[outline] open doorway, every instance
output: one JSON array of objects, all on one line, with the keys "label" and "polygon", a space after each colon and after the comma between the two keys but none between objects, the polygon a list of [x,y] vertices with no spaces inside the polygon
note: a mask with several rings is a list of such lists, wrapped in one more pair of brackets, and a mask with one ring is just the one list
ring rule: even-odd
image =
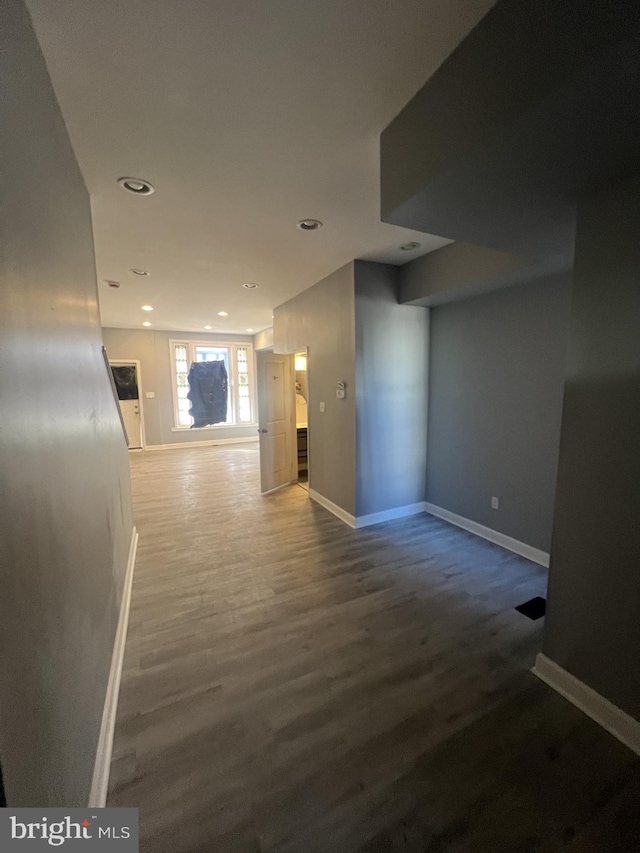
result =
[{"label": "open doorway", "polygon": [[268,494],[286,485],[298,484],[308,492],[309,472],[308,412],[308,365],[307,350],[302,350],[288,354],[278,354],[266,349],[256,353],[256,365],[258,408],[258,429],[260,445],[260,469],[261,493]]},{"label": "open doorway", "polygon": [[297,444],[297,464],[298,484],[307,490],[309,478],[308,473],[309,464],[308,443],[308,352],[304,350],[295,353],[294,357],[295,379],[295,401]]}]

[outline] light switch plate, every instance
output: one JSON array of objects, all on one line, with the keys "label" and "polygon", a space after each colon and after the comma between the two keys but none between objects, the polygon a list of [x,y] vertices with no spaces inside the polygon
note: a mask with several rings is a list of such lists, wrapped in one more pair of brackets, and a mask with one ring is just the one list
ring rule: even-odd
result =
[{"label": "light switch plate", "polygon": [[319,408],[320,412],[325,412],[325,404],[324,402],[320,402],[319,404]]},{"label": "light switch plate", "polygon": [[155,392],[151,391],[147,391],[146,393],[145,391],[145,397],[148,399],[153,399],[155,396]]}]

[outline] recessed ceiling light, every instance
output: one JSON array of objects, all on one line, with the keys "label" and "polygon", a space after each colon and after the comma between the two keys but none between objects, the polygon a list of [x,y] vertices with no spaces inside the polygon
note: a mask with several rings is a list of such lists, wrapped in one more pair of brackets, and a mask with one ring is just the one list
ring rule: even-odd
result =
[{"label": "recessed ceiling light", "polygon": [[420,247],[420,243],[411,241],[413,242],[404,243],[400,248],[404,251],[409,251],[414,250]]},{"label": "recessed ceiling light", "polygon": [[117,281],[111,280],[107,280],[106,282],[109,287],[112,288],[116,288],[116,289],[120,287],[120,283]]},{"label": "recessed ceiling light", "polygon": [[132,268],[131,271],[134,274],[140,276],[149,276],[150,274],[149,272],[143,269],[137,268]]},{"label": "recessed ceiling light", "polygon": [[141,309],[145,311],[152,311],[153,309],[153,307],[149,305],[145,305],[141,306]]},{"label": "recessed ceiling light", "polygon": [[150,321],[144,321],[142,324],[143,326],[148,327],[152,325]]},{"label": "recessed ceiling light", "polygon": [[251,282],[247,282],[242,285],[244,289],[256,289],[258,286],[258,284]]},{"label": "recessed ceiling light", "polygon": [[306,231],[311,231],[316,230],[322,227],[323,223],[321,221],[314,219],[303,219],[297,223],[297,227],[301,230]]},{"label": "recessed ceiling light", "polygon": [[210,325],[205,325],[204,328],[206,330],[211,330],[212,328],[212,326]]},{"label": "recessed ceiling light", "polygon": [[222,311],[216,313],[218,313],[218,316],[224,317],[228,316],[228,312]]},{"label": "recessed ceiling light", "polygon": [[253,328],[248,328],[247,327],[246,332],[251,333],[254,331]]},{"label": "recessed ceiling light", "polygon": [[124,189],[133,194],[140,195],[151,195],[154,191],[154,187],[147,181],[143,179],[130,177],[123,177],[118,179],[117,183]]}]

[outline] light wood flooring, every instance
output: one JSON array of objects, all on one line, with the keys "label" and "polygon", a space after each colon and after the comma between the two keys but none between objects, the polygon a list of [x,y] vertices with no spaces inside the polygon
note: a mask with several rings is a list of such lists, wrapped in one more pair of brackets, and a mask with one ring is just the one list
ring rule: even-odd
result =
[{"label": "light wood flooring", "polygon": [[253,444],[131,454],[136,522],[140,536],[114,750],[109,805],[140,807],[142,853],[496,853],[570,851],[574,853],[632,853],[640,850],[640,760],[528,672],[541,641],[544,620],[530,621],[513,607],[546,590],[546,570],[426,514],[355,531],[312,502],[297,485],[263,498],[259,494],[257,449]]}]

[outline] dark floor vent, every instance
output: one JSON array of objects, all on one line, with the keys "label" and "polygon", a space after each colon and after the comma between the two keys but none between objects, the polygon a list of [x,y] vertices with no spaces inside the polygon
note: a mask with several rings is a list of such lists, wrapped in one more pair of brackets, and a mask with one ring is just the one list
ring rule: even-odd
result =
[{"label": "dark floor vent", "polygon": [[543,617],[546,611],[546,599],[542,597],[538,596],[516,607],[515,610],[532,620],[536,620]]}]

